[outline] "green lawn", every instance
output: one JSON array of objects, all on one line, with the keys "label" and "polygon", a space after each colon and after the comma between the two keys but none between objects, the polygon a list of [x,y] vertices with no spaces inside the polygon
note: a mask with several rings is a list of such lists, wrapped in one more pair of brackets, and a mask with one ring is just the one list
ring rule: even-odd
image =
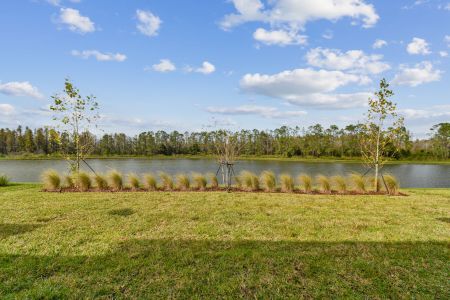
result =
[{"label": "green lawn", "polygon": [[37,185],[16,185],[0,189],[0,298],[202,298],[206,299],[229,298],[395,298],[450,298],[449,276],[450,272],[450,189],[406,190],[410,197],[364,196],[321,196],[281,194],[167,192],[145,193],[42,193]]}]

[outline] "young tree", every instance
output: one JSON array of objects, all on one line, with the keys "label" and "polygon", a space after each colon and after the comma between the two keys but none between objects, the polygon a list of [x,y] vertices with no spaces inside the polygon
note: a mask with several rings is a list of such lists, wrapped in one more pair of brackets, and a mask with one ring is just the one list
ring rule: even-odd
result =
[{"label": "young tree", "polygon": [[243,134],[238,132],[234,133],[224,130],[219,130],[212,133],[212,139],[216,154],[217,154],[223,183],[229,188],[231,187],[231,182],[234,171],[233,166],[242,149],[245,145],[245,142],[243,140]]},{"label": "young tree", "polygon": [[63,93],[61,94],[55,94],[52,98],[54,102],[50,107],[50,108],[55,114],[53,119],[60,122],[60,127],[62,127],[63,135],[67,135],[74,142],[75,158],[73,160],[68,150],[67,157],[70,162],[72,171],[76,172],[78,175],[80,168],[80,163],[92,149],[92,139],[83,138],[83,134],[90,131],[89,130],[92,126],[96,127],[96,123],[99,118],[98,110],[99,106],[94,95],[83,97],[80,93],[79,89],[73,86],[69,79],[66,78]]},{"label": "young tree", "polygon": [[379,86],[379,91],[375,92],[374,98],[369,98],[369,108],[366,116],[366,120],[360,138],[361,152],[366,165],[375,170],[375,180],[374,185],[377,191],[379,190],[379,171],[389,157],[393,157],[399,149],[399,139],[404,131],[403,118],[398,116],[396,104],[389,100],[394,95],[393,91],[389,89],[389,85],[385,79],[381,79]]},{"label": "young tree", "polygon": [[440,123],[435,125],[430,129],[433,133],[431,140],[433,144],[433,151],[438,158],[446,159],[450,157],[450,123],[446,122],[447,123]]}]

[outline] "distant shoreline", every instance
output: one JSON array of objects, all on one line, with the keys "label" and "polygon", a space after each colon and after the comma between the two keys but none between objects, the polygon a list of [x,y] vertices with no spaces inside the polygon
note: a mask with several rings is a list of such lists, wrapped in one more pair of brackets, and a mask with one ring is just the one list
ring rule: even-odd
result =
[{"label": "distant shoreline", "polygon": [[[300,157],[262,156],[241,156],[236,160],[263,161],[273,161],[294,162],[317,163],[362,163],[363,161],[359,158],[349,157],[345,158],[323,157],[319,158],[313,157]],[[195,160],[202,159],[208,159],[213,160],[217,157],[210,155],[175,155],[167,156],[163,155],[143,156],[122,155],[102,156],[92,155],[86,159],[124,159],[161,160],[166,160],[189,159]],[[51,155],[53,156],[39,155],[11,155],[9,156],[0,157],[0,161],[23,160],[64,160],[64,156]],[[386,164],[441,164],[443,165],[450,164],[450,160],[417,160],[411,159],[409,160],[405,159],[403,160],[392,160],[387,162]]]}]

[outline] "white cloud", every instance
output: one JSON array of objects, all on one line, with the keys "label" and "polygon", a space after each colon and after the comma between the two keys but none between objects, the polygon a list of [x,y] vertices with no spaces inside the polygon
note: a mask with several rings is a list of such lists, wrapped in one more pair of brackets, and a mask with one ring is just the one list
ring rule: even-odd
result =
[{"label": "white cloud", "polygon": [[89,59],[87,58],[94,57],[96,60],[101,61],[113,61],[122,62],[126,60],[127,56],[123,54],[117,53],[103,53],[97,50],[86,50],[82,51],[74,50],[70,53],[74,56],[80,57],[84,59]]},{"label": "white cloud", "polygon": [[304,111],[280,111],[274,107],[261,106],[255,105],[243,105],[236,107],[208,107],[207,111],[211,113],[221,114],[228,115],[257,115],[261,116],[265,118],[292,118],[306,115],[307,113]]},{"label": "white cloud", "polygon": [[215,72],[216,69],[214,65],[211,63],[207,61],[204,61],[201,67],[197,68],[195,68],[188,66],[185,69],[186,72],[194,72],[201,73],[207,75]]},{"label": "white cloud", "polygon": [[422,55],[426,55],[431,54],[431,52],[429,46],[429,45],[426,40],[419,38],[414,37],[412,41],[407,45],[407,52],[410,54],[417,55],[421,54]]},{"label": "white cloud", "polygon": [[150,37],[157,36],[162,23],[161,19],[157,16],[152,13],[153,12],[141,10],[137,10],[136,12],[136,16],[138,20],[137,29],[143,34]]},{"label": "white cloud", "polygon": [[363,107],[367,105],[369,97],[373,96],[373,93],[365,92],[359,92],[357,93],[315,93],[307,95],[293,95],[286,99],[289,103],[296,105],[303,106],[313,106],[318,108],[327,109],[346,109],[350,108]]},{"label": "white cloud", "polygon": [[405,65],[400,66],[401,72],[394,77],[393,83],[400,85],[407,85],[413,87],[426,83],[437,81],[439,81],[443,72],[439,70],[434,69],[432,62],[425,61],[415,65],[414,67],[409,67]]},{"label": "white cloud", "polygon": [[440,51],[439,54],[441,57],[448,57],[448,52],[446,51]]},{"label": "white cloud", "polygon": [[365,3],[363,0],[322,0],[318,1],[304,0],[272,0],[266,1],[266,5],[260,0],[231,0],[235,7],[237,13],[226,15],[221,23],[222,28],[228,29],[246,22],[258,21],[268,23],[275,26],[281,26],[285,25],[291,28],[296,29],[303,28],[307,22],[322,19],[335,21],[345,17],[349,17],[355,19],[361,19],[363,23],[363,27],[371,27],[375,25],[379,18],[375,11],[373,5]]},{"label": "white cloud", "polygon": [[67,25],[70,30],[76,32],[83,34],[96,31],[95,25],[87,16],[82,16],[78,10],[70,8],[61,8],[59,17],[58,22],[62,24]]},{"label": "white cloud", "polygon": [[304,106],[312,106],[324,108],[342,108],[362,106],[367,99],[362,100],[367,94],[363,93],[349,94],[332,94],[336,89],[352,83],[355,84],[366,84],[371,81],[367,76],[354,74],[350,74],[339,71],[315,70],[308,68],[306,69],[297,69],[283,72],[272,75],[252,74],[246,74],[241,80],[240,85],[243,91],[250,93],[281,99],[293,104]]},{"label": "white cloud", "polygon": [[365,73],[378,74],[390,69],[390,65],[382,61],[383,55],[366,55],[362,50],[351,50],[344,53],[337,49],[330,49],[316,48],[311,50],[306,54],[306,58],[309,65],[322,68],[334,70],[348,70]]},{"label": "white cloud", "polygon": [[[47,0],[45,1],[52,5],[57,6],[61,6],[61,4],[62,0]],[[69,0],[70,2],[75,3],[79,3],[82,1],[80,0]]]},{"label": "white cloud", "polygon": [[171,72],[176,70],[176,66],[168,59],[161,59],[159,64],[154,64],[152,67],[153,70],[159,72]]},{"label": "white cloud", "polygon": [[15,112],[15,108],[12,105],[8,104],[0,104],[0,115],[7,116],[11,115]]},{"label": "white cloud", "polygon": [[144,130],[159,130],[163,129],[168,130],[173,130],[176,128],[182,128],[188,130],[187,124],[179,122],[179,120],[174,120],[159,118],[158,119],[149,117],[149,116],[144,117],[140,117],[135,115],[127,116],[126,115],[102,114],[99,121],[102,129],[103,129],[107,132],[116,132],[118,128],[126,132],[141,132]]},{"label": "white cloud", "polygon": [[269,45],[278,45],[282,46],[291,45],[303,45],[307,43],[307,37],[304,35],[300,35],[294,31],[277,30],[273,30],[269,31],[262,28],[258,28],[253,35],[254,39],[264,44]]},{"label": "white cloud", "polygon": [[408,120],[425,119],[431,119],[445,117],[450,117],[450,106],[442,105],[444,106],[435,106],[430,109],[400,109],[399,112],[402,115]]},{"label": "white cloud", "polygon": [[416,0],[410,5],[406,5],[402,7],[402,9],[406,9],[407,10],[412,9],[416,7],[430,2],[430,0]]},{"label": "white cloud", "polygon": [[375,49],[379,49],[383,47],[388,45],[388,43],[384,40],[380,39],[376,39],[372,47]]},{"label": "white cloud", "polygon": [[29,82],[25,81],[26,82],[13,82],[3,83],[5,84],[0,83],[0,93],[11,96],[22,96],[35,98],[39,99],[43,98],[43,96],[36,87],[32,86]]},{"label": "white cloud", "polygon": [[205,128],[209,128],[216,129],[220,127],[222,128],[227,127],[232,127],[238,125],[235,121],[229,118],[217,118],[214,116],[212,116],[208,121],[208,123],[202,126],[202,129],[199,129],[199,131],[205,130],[203,129]]},{"label": "white cloud", "polygon": [[450,49],[450,35],[446,35],[444,38],[444,40],[447,44],[447,45]]},{"label": "white cloud", "polygon": [[61,0],[47,0],[45,1],[52,5],[56,6],[60,6],[61,2]]},{"label": "white cloud", "polygon": [[446,3],[448,4],[443,4],[439,5],[439,9],[447,10],[450,11],[450,2]]}]

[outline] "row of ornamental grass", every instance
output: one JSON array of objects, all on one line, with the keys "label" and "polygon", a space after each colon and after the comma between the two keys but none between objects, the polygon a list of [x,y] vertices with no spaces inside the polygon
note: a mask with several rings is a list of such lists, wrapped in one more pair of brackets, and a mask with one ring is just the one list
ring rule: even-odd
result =
[{"label": "row of ornamental grass", "polygon": [[[83,172],[73,175],[66,175],[62,176],[54,170],[48,170],[41,175],[45,191],[59,191],[63,190],[70,191],[123,191],[127,190],[138,191],[189,191],[193,190],[202,191],[221,190],[226,188],[220,185],[215,174],[211,173],[205,174],[195,173],[187,174],[181,173],[174,176],[164,172],[158,174],[148,173],[140,176],[133,173],[125,175],[117,171],[112,171],[106,174],[92,174]],[[231,189],[239,191],[254,192],[278,192],[291,193],[295,192],[328,194],[335,193],[345,194],[350,193],[356,193],[361,194],[372,193],[377,190],[374,178],[364,176],[358,173],[352,173],[346,176],[339,175],[333,176],[318,175],[314,177],[307,174],[301,174],[295,177],[289,174],[276,175],[273,171],[264,171],[260,174],[248,171],[243,171],[234,177],[234,184]],[[382,179],[378,180],[378,190],[384,193],[399,194],[399,182],[393,175],[387,174]]]}]

